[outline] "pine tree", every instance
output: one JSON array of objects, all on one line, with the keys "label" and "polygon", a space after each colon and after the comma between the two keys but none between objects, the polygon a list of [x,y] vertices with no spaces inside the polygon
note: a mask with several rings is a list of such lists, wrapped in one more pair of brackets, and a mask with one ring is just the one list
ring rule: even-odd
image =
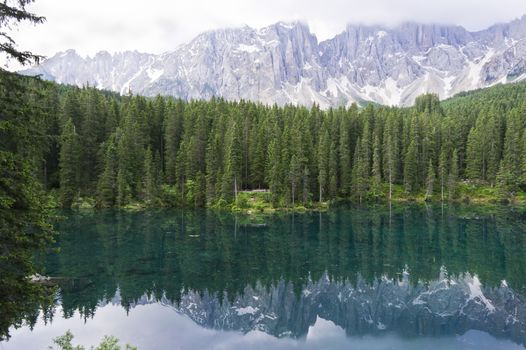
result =
[{"label": "pine tree", "polygon": [[359,138],[356,145],[354,156],[353,158],[352,181],[353,195],[357,197],[360,203],[361,203],[367,193],[369,184],[369,180],[366,155],[363,151],[367,146],[367,141],[363,141]]},{"label": "pine tree", "polygon": [[330,139],[328,131],[325,129],[322,133],[318,146],[317,159],[318,157],[318,173],[319,195],[319,201],[323,202],[324,195],[326,191],[326,188],[329,182],[329,163],[328,163],[330,151]]},{"label": "pine tree", "polygon": [[205,177],[206,197],[206,201],[208,204],[212,204],[221,197],[221,180],[217,180],[222,178],[222,166],[223,158],[220,151],[222,142],[220,133],[214,129],[210,137],[211,138],[208,143],[206,157],[206,173]]},{"label": "pine tree", "polygon": [[289,178],[291,189],[291,197],[292,207],[296,206],[295,205],[295,199],[297,195],[297,187],[300,181],[302,173],[302,167],[301,160],[295,155],[293,155],[290,163],[289,174]]},{"label": "pine tree", "polygon": [[434,185],[436,179],[435,172],[433,164],[432,159],[429,159],[427,174],[426,183],[426,201],[431,199],[432,195],[433,195]]},{"label": "pine tree", "polygon": [[524,123],[523,118],[518,110],[512,110],[509,115],[507,123],[504,141],[502,159],[500,167],[504,167],[503,171],[508,172],[515,178],[519,179],[521,175],[521,165],[522,160],[521,157],[523,149],[522,148],[521,138],[524,130]]},{"label": "pine tree", "polygon": [[412,140],[409,145],[404,161],[404,183],[405,189],[407,193],[414,193],[417,191],[418,181],[417,151],[416,146],[414,141]]},{"label": "pine tree", "polygon": [[263,188],[265,184],[265,165],[267,161],[267,136],[266,138],[267,128],[265,124],[261,127],[253,129],[253,142],[250,143],[251,147],[250,163],[251,169],[250,171],[252,182],[256,188]]},{"label": "pine tree", "polygon": [[121,207],[125,206],[131,202],[132,192],[129,184],[126,179],[125,171],[123,169],[119,169],[117,176],[117,199],[116,204]]},{"label": "pine tree", "polygon": [[399,164],[399,151],[398,130],[395,117],[392,113],[388,118],[384,131],[384,135],[383,139],[384,143],[383,148],[383,164],[384,176],[389,183],[389,200],[392,200],[392,191],[393,183],[397,180]]},{"label": "pine tree", "polygon": [[446,184],[448,175],[448,170],[447,161],[448,163],[446,152],[444,147],[442,147],[440,152],[439,165],[439,178],[441,189],[441,201],[444,201],[445,189]]},{"label": "pine tree", "polygon": [[459,174],[458,161],[458,153],[456,149],[455,148],[452,155],[450,169],[448,179],[448,200],[452,200],[456,199],[457,195],[457,183]]},{"label": "pine tree", "polygon": [[66,92],[63,105],[62,112],[62,119],[63,119],[62,123],[64,124],[68,121],[66,120],[70,118],[74,125],[76,130],[80,130],[83,117],[83,112],[79,97],[79,93],[77,89],[71,89]]},{"label": "pine tree", "polygon": [[230,203],[233,199],[237,201],[237,194],[241,188],[242,158],[241,148],[238,125],[234,122],[228,129],[225,138],[225,153],[222,189],[222,198]]},{"label": "pine tree", "polygon": [[117,133],[113,133],[106,143],[104,155],[104,169],[99,179],[97,189],[97,205],[100,207],[111,207],[116,204],[117,190],[118,155],[117,152]]},{"label": "pine tree", "polygon": [[122,131],[119,136],[117,150],[119,163],[118,168],[118,190],[121,205],[126,201],[139,198],[143,185],[142,180],[144,173],[144,136],[139,127],[139,123],[136,119],[139,115],[132,109],[125,114],[123,122]]},{"label": "pine tree", "polygon": [[72,121],[68,119],[63,129],[61,137],[60,164],[60,200],[62,205],[67,208],[71,206],[78,194],[79,184],[79,160],[78,156],[80,151],[79,146],[79,139]]},{"label": "pine tree", "polygon": [[373,155],[372,178],[372,187],[371,189],[375,196],[379,196],[383,193],[381,187],[382,181],[381,156],[380,152],[381,148],[379,137],[375,134],[373,145]]},{"label": "pine tree", "polygon": [[158,204],[159,189],[159,170],[158,161],[155,161],[152,152],[151,148],[148,147],[145,153],[144,161],[143,194],[144,200],[147,205],[154,205]]},{"label": "pine tree", "polygon": [[176,183],[177,164],[179,164],[177,161],[178,153],[180,149],[181,141],[184,129],[183,128],[183,123],[184,105],[182,101],[178,99],[175,103],[170,99],[167,104],[165,114],[164,139],[165,149],[164,153],[165,165],[165,171],[167,182],[172,185]]},{"label": "pine tree", "polygon": [[11,29],[15,26],[23,21],[33,24],[39,24],[45,22],[45,17],[39,16],[26,10],[26,6],[34,2],[34,0],[19,0],[15,1],[5,1],[0,4],[0,25],[3,29],[0,33],[0,53],[4,54],[15,59],[22,64],[38,63],[44,57],[27,51],[20,51],[16,48],[16,44],[9,34],[4,29]]},{"label": "pine tree", "polygon": [[[25,323],[24,316],[34,314],[35,308],[42,300],[41,289],[30,282],[28,277],[36,273],[33,263],[35,251],[44,248],[51,242],[53,235],[49,211],[46,207],[48,200],[37,178],[39,160],[44,159],[44,151],[49,145],[49,137],[44,132],[48,130],[42,125],[53,111],[44,109],[45,104],[40,89],[44,86],[50,87],[34,78],[27,78],[7,72],[0,68],[0,239],[1,243],[0,286],[1,295],[0,302],[0,341],[9,338],[9,329],[14,325]],[[10,36],[9,31],[14,29],[20,22],[25,21],[33,24],[42,23],[44,18],[28,12],[25,7],[33,0],[19,0],[0,2],[0,56],[15,59],[22,64],[38,62],[41,57],[28,51],[19,51],[16,47],[16,43]]]},{"label": "pine tree", "polygon": [[477,120],[475,125],[470,131],[467,142],[467,168],[466,173],[469,178],[474,179],[478,179],[492,183],[495,179],[496,174],[498,169],[501,155],[502,133],[502,127],[501,118],[496,110],[492,109],[491,111],[482,111],[481,115]]},{"label": "pine tree", "polygon": [[267,176],[266,180],[269,185],[269,189],[271,193],[273,201],[273,204],[277,204],[280,195],[282,191],[282,183],[281,160],[281,152],[278,139],[273,139],[270,143],[268,150],[268,156],[267,169],[265,172]]},{"label": "pine tree", "polygon": [[347,122],[347,118],[343,116],[340,126],[339,154],[340,157],[339,162],[340,169],[341,193],[343,196],[347,196],[350,194],[351,186],[351,177],[352,173],[351,160],[351,156],[349,134]]},{"label": "pine tree", "polygon": [[496,179],[496,183],[498,192],[501,199],[506,200],[510,199],[513,201],[516,192],[519,188],[518,178],[514,176],[509,165],[503,159],[499,168]]},{"label": "pine tree", "polygon": [[336,198],[338,191],[338,153],[337,148],[335,142],[330,142],[329,159],[328,169],[329,185],[329,189],[328,193],[331,198]]},{"label": "pine tree", "polygon": [[522,136],[522,140],[521,140],[523,152],[521,154],[522,159],[521,160],[521,180],[522,184],[526,184],[526,129],[525,129]]},{"label": "pine tree", "polygon": [[99,174],[99,156],[100,144],[104,141],[105,131],[105,116],[106,112],[103,105],[101,93],[93,87],[82,91],[81,100],[83,111],[81,126],[79,133],[79,137],[81,146],[80,150],[80,161],[82,169],[90,169],[90,171],[81,173],[80,182],[81,189],[88,194],[94,192]]}]

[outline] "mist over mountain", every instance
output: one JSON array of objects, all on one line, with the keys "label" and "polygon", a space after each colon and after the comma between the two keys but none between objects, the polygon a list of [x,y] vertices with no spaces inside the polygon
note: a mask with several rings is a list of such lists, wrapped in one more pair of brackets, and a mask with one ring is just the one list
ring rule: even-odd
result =
[{"label": "mist over mountain", "polygon": [[73,50],[58,53],[38,66],[22,71],[26,75],[41,75],[45,78],[60,83],[82,86],[86,84],[122,93],[131,92],[148,96],[169,95],[186,99],[209,99],[214,96],[221,96],[228,100],[244,99],[266,103],[310,105],[316,103],[325,108],[367,101],[388,105],[410,106],[417,96],[429,92],[437,93],[442,99],[461,92],[503,83],[522,81],[526,78],[526,16],[508,23],[494,25],[486,30],[471,32],[459,26],[407,23],[392,28],[384,26],[348,25],[345,31],[328,40],[319,42],[306,24],[300,22],[288,23],[280,22],[264,28],[254,29],[248,26],[204,32],[188,43],[159,55],[129,51],[112,54],[102,51],[91,57],[82,57]]}]

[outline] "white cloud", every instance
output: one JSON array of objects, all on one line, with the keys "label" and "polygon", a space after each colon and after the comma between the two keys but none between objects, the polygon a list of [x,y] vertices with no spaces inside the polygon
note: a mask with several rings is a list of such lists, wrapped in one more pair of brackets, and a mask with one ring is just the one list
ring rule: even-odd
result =
[{"label": "white cloud", "polygon": [[180,44],[190,40],[202,31],[224,27],[247,25],[254,27],[261,27],[283,20],[302,20],[308,23],[312,31],[321,40],[331,37],[344,29],[347,23],[381,24],[392,25],[405,21],[462,25],[471,30],[480,30],[494,23],[509,21],[526,13],[526,0],[485,0],[482,5],[480,0],[444,0],[440,1],[404,0],[395,1],[391,0],[265,0],[221,0],[164,1],[160,0],[139,1],[119,0],[37,0],[29,9],[47,17],[47,22],[39,26],[22,25],[14,35],[21,49],[28,49],[40,54],[47,55],[73,48],[84,54],[92,55],[100,50],[114,51],[133,50],[156,53],[172,50]]}]

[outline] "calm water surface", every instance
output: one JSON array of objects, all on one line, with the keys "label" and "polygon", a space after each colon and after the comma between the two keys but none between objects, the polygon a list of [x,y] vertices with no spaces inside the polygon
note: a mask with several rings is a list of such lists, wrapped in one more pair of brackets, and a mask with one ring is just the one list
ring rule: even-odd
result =
[{"label": "calm water surface", "polygon": [[0,349],[46,349],[52,338],[71,330],[75,335],[75,344],[96,344],[104,334],[112,334],[143,349],[523,349],[526,342],[526,215],[524,211],[502,208],[404,206],[390,209],[386,207],[337,209],[326,213],[284,214],[258,218],[206,211],[150,211],[134,213],[114,211],[67,212],[65,220],[58,224],[60,252],[39,257],[48,275],[63,278],[53,310],[41,314],[33,324],[11,330],[11,340],[0,343]]}]

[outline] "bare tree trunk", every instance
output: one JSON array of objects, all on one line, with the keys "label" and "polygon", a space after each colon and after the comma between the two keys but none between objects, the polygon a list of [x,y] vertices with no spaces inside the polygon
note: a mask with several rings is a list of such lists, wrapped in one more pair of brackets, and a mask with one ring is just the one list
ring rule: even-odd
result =
[{"label": "bare tree trunk", "polygon": [[291,184],[292,190],[292,205],[294,209],[295,203],[295,184],[293,183]]},{"label": "bare tree trunk", "polygon": [[237,196],[238,192],[237,187],[237,178],[235,175],[234,180],[234,186],[235,198],[236,203],[237,201]]},{"label": "bare tree trunk", "polygon": [[390,169],[389,178],[389,200],[391,203],[392,197],[392,172]]}]

